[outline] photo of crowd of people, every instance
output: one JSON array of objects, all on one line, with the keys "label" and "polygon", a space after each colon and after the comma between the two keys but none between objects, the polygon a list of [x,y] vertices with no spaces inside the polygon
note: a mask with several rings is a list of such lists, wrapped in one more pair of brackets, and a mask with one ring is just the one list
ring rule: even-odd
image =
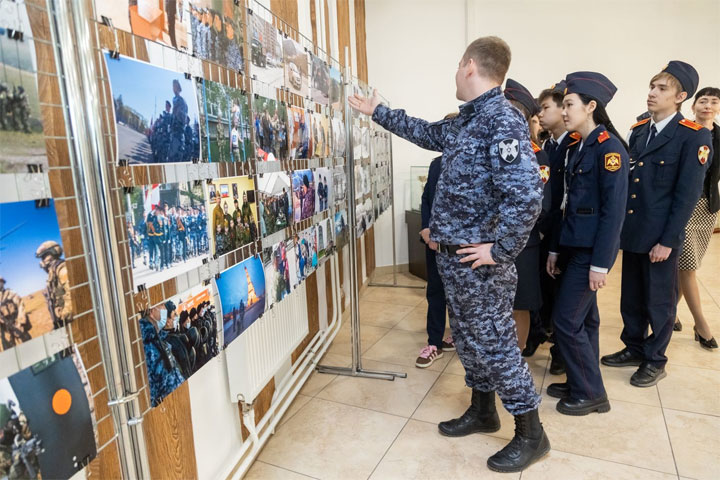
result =
[{"label": "photo of crowd of people", "polygon": [[284,80],[283,57],[283,52],[282,45],[283,37],[279,31],[272,23],[265,20],[256,12],[248,16],[248,22],[250,27],[251,59],[252,66],[251,73],[258,81],[273,88],[282,88]]},{"label": "photo of crowd of people", "polygon": [[328,105],[331,85],[329,68],[327,64],[322,58],[311,55],[312,61],[311,94],[312,101],[323,105]]},{"label": "photo of crowd of people", "polygon": [[316,225],[316,243],[318,260],[321,260],[326,257],[335,245],[334,232],[332,218],[328,217]]},{"label": "photo of crowd of people", "polygon": [[308,158],[312,152],[312,140],[311,133],[312,116],[310,112],[303,108],[294,106],[288,106],[288,137],[290,142],[289,151],[289,157],[291,160]]},{"label": "photo of crowd of people", "polygon": [[316,269],[318,263],[316,231],[314,226],[313,226],[295,235],[294,241],[296,252],[296,265],[298,281],[302,281],[311,273]]},{"label": "photo of crowd of people", "polygon": [[292,176],[293,205],[294,215],[294,221],[297,222],[313,216],[315,212],[315,181],[313,171],[309,169],[293,171]]},{"label": "photo of crowd of people", "polygon": [[282,230],[291,225],[293,216],[292,197],[292,188],[289,175],[283,172],[267,173],[257,178],[258,190],[257,212],[261,238],[276,232]]},{"label": "photo of crowd of people", "polygon": [[347,220],[347,212],[344,210],[340,210],[335,213],[334,221],[335,237],[336,244],[338,248],[341,248],[347,244],[348,240],[348,236],[349,230]]},{"label": "photo of crowd of people", "polygon": [[200,58],[215,62],[233,71],[240,72],[244,71],[244,55],[240,9],[233,0],[191,0],[189,4],[193,52]]},{"label": "photo of crowd of people", "polygon": [[291,93],[305,97],[309,96],[309,72],[308,53],[301,45],[290,38],[288,36],[282,40],[282,44],[284,65],[284,85],[288,88]]},{"label": "photo of crowd of people", "polygon": [[36,71],[36,54],[29,21],[25,4],[17,2],[4,2],[0,24],[0,28],[27,32],[24,41],[13,40],[7,35],[0,35],[0,146],[0,173],[28,173],[28,165],[40,165],[43,171],[47,171],[48,166],[41,120]]},{"label": "photo of crowd of people", "polygon": [[313,112],[312,115],[313,149],[313,156],[316,157],[322,158],[330,156],[330,145],[331,139],[329,125],[329,118],[324,114]]},{"label": "photo of crowd of people", "polygon": [[345,170],[347,168],[344,166],[335,166],[333,169],[333,183],[334,199],[334,203],[341,203],[346,201],[347,195],[347,178]]},{"label": "photo of crowd of people", "polygon": [[266,290],[263,265],[261,259],[255,255],[222,272],[216,282],[222,307],[223,319],[223,342],[225,347],[234,340],[260,317],[265,310]]},{"label": "photo of crowd of people", "polygon": [[332,110],[341,112],[343,109],[343,87],[342,78],[340,70],[330,65],[329,72],[330,82],[329,99]]},{"label": "photo of crowd of people", "polygon": [[332,148],[332,156],[337,158],[340,157],[344,157],[346,148],[345,146],[346,140],[345,124],[339,112],[335,112],[331,120]]},{"label": "photo of crowd of people", "polygon": [[207,160],[211,162],[246,162],[253,157],[252,143],[248,97],[240,90],[215,82],[204,80],[198,87],[199,94],[202,99],[203,107],[201,117],[201,127],[203,138],[205,142],[205,151]]},{"label": "photo of crowd of people", "polygon": [[292,289],[298,284],[298,278],[296,270],[296,253],[294,247],[293,239],[287,239],[277,243],[270,248],[263,249],[263,260],[267,293],[266,298],[266,309],[268,309],[274,304],[280,301],[291,293]]},{"label": "photo of crowd of people", "polygon": [[243,176],[217,179],[208,185],[208,200],[209,224],[211,231],[211,252],[215,255],[223,255],[258,240],[257,209],[255,201],[255,186],[253,177]]},{"label": "photo of crowd of people", "polygon": [[41,205],[34,201],[0,203],[0,297],[0,351],[8,349],[70,323],[73,319],[73,309],[68,275],[54,201],[50,199],[48,204]]},{"label": "photo of crowd of people", "polygon": [[316,200],[315,201],[316,213],[318,213],[328,209],[333,200],[333,169],[322,167],[314,170]]},{"label": "photo of crowd of people", "polygon": [[129,164],[190,162],[200,158],[200,120],[195,87],[191,79],[186,78],[184,74],[159,67],[121,55],[118,59],[113,59],[107,51],[105,57],[107,70],[109,74],[115,114],[117,145],[117,158],[119,162],[125,161]]},{"label": "photo of crowd of people", "polygon": [[143,285],[149,287],[202,265],[202,258],[209,253],[207,230],[208,217],[205,209],[203,187],[192,182],[168,183],[138,187],[123,196],[124,209],[126,213],[126,225],[130,249],[134,286]]},{"label": "photo of crowd of people", "polygon": [[272,99],[255,95],[256,96],[253,102],[253,116],[255,131],[255,137],[256,157],[262,161],[283,161],[288,159],[287,107],[282,103]]}]

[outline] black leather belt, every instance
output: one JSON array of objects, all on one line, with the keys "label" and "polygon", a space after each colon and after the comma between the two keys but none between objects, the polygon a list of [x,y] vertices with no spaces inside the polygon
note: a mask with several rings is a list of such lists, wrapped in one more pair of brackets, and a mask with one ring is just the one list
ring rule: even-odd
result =
[{"label": "black leather belt", "polygon": [[438,244],[437,252],[446,254],[453,255],[457,254],[457,251],[462,248],[460,245],[454,245]]}]

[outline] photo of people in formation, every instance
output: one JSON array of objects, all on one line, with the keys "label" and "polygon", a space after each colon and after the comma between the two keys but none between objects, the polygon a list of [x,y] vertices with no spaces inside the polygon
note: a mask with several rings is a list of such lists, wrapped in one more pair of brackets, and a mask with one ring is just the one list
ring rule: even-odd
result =
[{"label": "photo of people in formation", "polygon": [[208,185],[208,209],[210,221],[211,237],[211,252],[215,255],[223,255],[258,240],[257,215],[255,200],[255,186],[253,177],[247,176],[239,176],[217,179]]},{"label": "photo of people in formation", "polygon": [[45,172],[48,168],[39,101],[36,71],[36,54],[25,3],[2,2],[2,15],[0,15],[0,28],[17,30],[25,33],[23,41],[11,40],[8,35],[0,35],[0,146],[0,174],[9,173],[27,173],[30,169],[29,165],[40,165]]},{"label": "photo of people in formation", "polygon": [[291,225],[293,216],[292,197],[292,188],[290,178],[285,172],[271,172],[257,177],[258,189],[258,198],[257,207],[260,236],[263,237],[270,235],[282,230]]},{"label": "photo of people in formation", "polygon": [[357,223],[356,228],[356,236],[358,237],[362,235],[367,229],[371,227],[374,221],[373,210],[373,205],[372,200],[368,198],[363,203],[356,206],[356,219]]},{"label": "photo of people in formation", "polygon": [[326,257],[335,245],[334,233],[332,221],[330,217],[321,221],[316,227],[316,242],[318,259],[321,260]]},{"label": "photo of people in formation", "polygon": [[107,51],[105,55],[107,70],[109,75],[114,106],[117,142],[117,158],[119,162],[125,161],[129,164],[170,163],[189,162],[200,158],[200,122],[196,90],[192,80],[186,78],[185,74],[158,67],[124,56],[114,60]]},{"label": "photo of people in formation", "polygon": [[341,248],[348,243],[348,236],[349,230],[347,220],[347,213],[344,209],[340,211],[336,212],[334,220],[335,235],[335,239],[337,247]]},{"label": "photo of people in formation", "polygon": [[342,77],[340,70],[332,66],[329,69],[330,86],[329,97],[330,105],[334,111],[342,111],[344,105]]},{"label": "photo of people in formation", "polygon": [[265,310],[266,290],[263,266],[261,259],[257,256],[253,256],[234,266],[222,272],[216,282],[222,308],[223,318],[224,346],[228,345],[257,320]]},{"label": "photo of people in formation", "polygon": [[253,101],[253,115],[255,131],[255,137],[256,157],[263,161],[283,161],[288,159],[287,118],[287,107],[280,102],[264,97],[256,95]]},{"label": "photo of people in formation", "polygon": [[346,138],[345,125],[340,113],[336,112],[331,120],[332,148],[332,155],[335,157],[345,157],[345,148]]},{"label": "photo of people in formation", "polygon": [[126,225],[130,247],[132,272],[135,287],[142,285],[149,287],[202,265],[202,258],[208,255],[209,247],[207,232],[208,218],[202,186],[189,182],[157,184],[133,188],[133,192],[123,195],[124,208],[126,213]]},{"label": "photo of people in formation", "polygon": [[289,105],[288,110],[289,123],[288,121],[288,135],[290,142],[289,158],[292,160],[297,159],[306,159],[312,152],[311,128],[312,116],[310,112],[303,108]]},{"label": "photo of people in formation", "polygon": [[140,331],[143,342],[150,394],[151,406],[156,406],[202,366],[219,353],[218,326],[211,290],[204,286],[199,286],[150,309],[144,317],[139,320]]},{"label": "photo of people in formation", "polygon": [[96,457],[97,447],[94,426],[94,404],[91,396],[86,373],[79,357],[72,346],[5,378],[0,380],[0,479],[68,479],[84,468],[79,459],[89,462]]},{"label": "photo of people in formation", "polygon": [[305,230],[294,236],[294,241],[296,253],[296,266],[298,281],[302,281],[317,268],[318,261],[315,226],[313,226]]},{"label": "photo of people in formation", "polygon": [[315,188],[316,196],[315,205],[317,213],[327,210],[332,203],[333,199],[333,169],[324,167],[315,169],[314,174],[316,189]]},{"label": "photo of people in formation", "polygon": [[313,118],[312,122],[313,142],[313,156],[322,158],[330,156],[330,145],[331,139],[329,127],[329,120],[326,115],[315,112],[312,113]]},{"label": "photo of people in formation", "polygon": [[116,0],[112,1],[96,0],[96,6],[97,18],[104,16],[111,19],[114,27],[122,30],[129,31],[136,35],[177,49],[190,51],[189,41],[190,21],[186,2],[179,0],[168,0],[161,2],[154,0]]},{"label": "photo of people in formation", "polygon": [[284,85],[289,88],[289,92],[304,97],[309,97],[309,72],[308,53],[301,45],[290,38],[287,37],[282,40],[284,65]]},{"label": "photo of people in formation", "polygon": [[320,104],[327,105],[329,104],[330,83],[330,74],[328,65],[322,58],[311,55],[312,61],[311,94],[312,101]]},{"label": "photo of people in formation", "polygon": [[333,169],[333,180],[334,202],[337,203],[345,202],[347,195],[347,179],[345,171],[346,166],[335,166]]},{"label": "photo of people in formation", "polygon": [[189,4],[193,52],[200,58],[215,62],[233,71],[240,72],[244,71],[244,55],[240,9],[233,0],[191,0]]},{"label": "photo of people in formation", "polygon": [[250,33],[251,55],[251,74],[255,76],[257,80],[273,88],[282,88],[284,80],[282,34],[269,22],[260,17],[259,12],[248,15],[248,20]]},{"label": "photo of people in formation", "polygon": [[298,279],[296,270],[296,253],[294,247],[293,239],[288,239],[277,243],[271,247],[263,250],[263,259],[267,292],[266,299],[266,310],[290,294],[292,290],[298,283]]},{"label": "photo of people in formation", "polygon": [[311,169],[293,171],[292,176],[293,204],[294,216],[294,221],[297,222],[313,216],[315,212],[315,187],[314,176]]},{"label": "photo of people in formation", "polygon": [[69,279],[54,202],[51,198],[46,205],[40,206],[35,200],[0,204],[0,350],[5,350],[68,324],[74,319]]},{"label": "photo of people in formation", "polygon": [[201,117],[201,127],[206,144],[205,152],[209,162],[246,162],[253,157],[248,97],[240,90],[215,82],[204,80],[198,87],[199,95],[203,102],[203,107]]}]

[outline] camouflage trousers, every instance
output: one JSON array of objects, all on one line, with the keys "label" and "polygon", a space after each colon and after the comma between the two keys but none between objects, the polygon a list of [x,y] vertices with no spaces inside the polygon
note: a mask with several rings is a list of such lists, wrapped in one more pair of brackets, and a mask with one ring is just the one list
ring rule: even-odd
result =
[{"label": "camouflage trousers", "polygon": [[437,258],[438,269],[445,288],[452,332],[458,356],[466,372],[466,386],[483,392],[496,391],[507,411],[516,416],[538,408],[540,401],[528,365],[522,357],[517,342],[517,336],[512,311],[517,281],[517,276],[514,264],[504,265],[481,266],[474,270],[459,261],[462,256],[438,253]]}]

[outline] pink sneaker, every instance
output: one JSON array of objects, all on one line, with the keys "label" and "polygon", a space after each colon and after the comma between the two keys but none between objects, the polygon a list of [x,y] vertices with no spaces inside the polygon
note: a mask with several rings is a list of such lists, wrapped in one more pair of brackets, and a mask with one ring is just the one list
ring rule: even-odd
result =
[{"label": "pink sneaker", "polygon": [[420,353],[416,360],[416,367],[421,368],[426,368],[430,366],[434,361],[443,357],[443,350],[438,350],[436,346],[432,345],[428,345],[423,348]]},{"label": "pink sneaker", "polygon": [[455,351],[456,350],[452,335],[451,335],[447,337],[442,341],[442,351],[449,352]]}]

